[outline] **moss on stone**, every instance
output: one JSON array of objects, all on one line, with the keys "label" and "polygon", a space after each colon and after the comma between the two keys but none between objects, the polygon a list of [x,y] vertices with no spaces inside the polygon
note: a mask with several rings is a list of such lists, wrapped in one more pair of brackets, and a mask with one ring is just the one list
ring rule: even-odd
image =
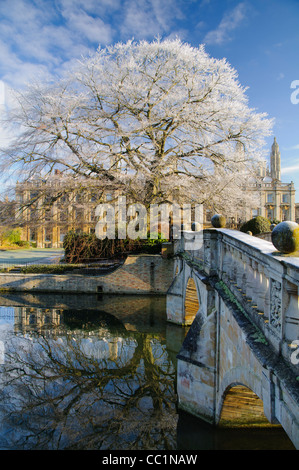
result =
[{"label": "moss on stone", "polygon": [[237,308],[249,321],[253,326],[256,332],[251,335],[251,337],[254,342],[258,342],[263,344],[268,345],[268,343],[265,337],[262,332],[252,320],[243,307],[223,281],[218,281],[215,286],[218,289],[222,291],[229,300],[230,302],[234,304]]},{"label": "moss on stone", "polygon": [[299,251],[299,225],[294,222],[288,221],[284,221],[286,222],[282,222],[275,227],[271,233],[272,242],[275,247],[279,252],[287,254],[291,254],[295,253]]},{"label": "moss on stone", "polygon": [[211,222],[213,226],[213,227],[218,228],[224,228],[226,225],[226,218],[221,214],[216,214],[211,218]]}]

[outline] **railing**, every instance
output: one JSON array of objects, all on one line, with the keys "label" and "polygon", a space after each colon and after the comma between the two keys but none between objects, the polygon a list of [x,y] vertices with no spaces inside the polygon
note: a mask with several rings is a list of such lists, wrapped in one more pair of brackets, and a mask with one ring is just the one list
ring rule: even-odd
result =
[{"label": "railing", "polygon": [[46,265],[52,264],[59,263],[59,259],[58,257],[55,259],[51,260],[39,259],[31,261],[15,261],[15,260],[0,262],[0,270],[8,270],[6,271],[12,270],[16,270],[22,268],[24,268],[35,265]]},{"label": "railing", "polygon": [[[264,336],[287,361],[299,371],[299,258],[297,257],[279,255],[272,243],[237,231],[225,229],[208,229],[201,232],[183,232],[181,239],[176,242],[175,252],[187,257],[194,266],[211,276],[216,276],[230,292],[245,311],[250,320],[261,330]],[[194,237],[194,251],[190,240]]]}]

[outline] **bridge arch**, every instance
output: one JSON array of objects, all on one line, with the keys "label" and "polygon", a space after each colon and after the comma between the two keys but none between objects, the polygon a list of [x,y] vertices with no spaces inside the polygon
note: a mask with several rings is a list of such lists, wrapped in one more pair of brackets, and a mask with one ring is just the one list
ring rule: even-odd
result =
[{"label": "bridge arch", "polygon": [[184,307],[184,324],[189,325],[192,323],[200,307],[200,303],[199,296],[195,281],[193,277],[189,277],[187,281],[185,290]]},{"label": "bridge arch", "polygon": [[263,401],[259,398],[257,394],[248,387],[240,383],[230,385],[226,390],[223,397],[219,422],[219,426],[228,426],[233,427],[242,425],[251,426],[257,426],[266,425],[271,426],[265,415]]},{"label": "bridge arch", "polygon": [[249,390],[261,400],[263,404],[263,388],[261,379],[262,373],[262,369],[258,369],[255,371],[250,365],[238,364],[240,365],[235,364],[231,367],[229,367],[229,352],[227,351],[227,356],[221,360],[225,370],[219,377],[218,394],[216,416],[219,423],[223,405],[229,391],[238,386],[241,386]]}]

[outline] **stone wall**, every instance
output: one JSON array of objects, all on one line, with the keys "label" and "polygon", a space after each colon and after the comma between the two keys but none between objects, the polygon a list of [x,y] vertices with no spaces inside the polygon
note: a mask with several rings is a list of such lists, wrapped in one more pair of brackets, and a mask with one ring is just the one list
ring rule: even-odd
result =
[{"label": "stone wall", "polygon": [[114,271],[108,274],[99,275],[73,274],[38,274],[0,273],[0,290],[30,292],[49,292],[82,293],[141,294],[166,294],[173,278],[173,260],[164,258],[159,255],[132,255],[127,257],[125,263]]}]

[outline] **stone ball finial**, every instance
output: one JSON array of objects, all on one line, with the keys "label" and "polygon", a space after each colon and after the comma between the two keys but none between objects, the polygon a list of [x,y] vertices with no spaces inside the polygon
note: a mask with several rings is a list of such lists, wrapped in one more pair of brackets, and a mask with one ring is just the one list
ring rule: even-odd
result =
[{"label": "stone ball finial", "polygon": [[223,215],[219,214],[215,214],[211,219],[211,224],[212,222],[213,227],[218,228],[224,228],[226,225],[226,219]]},{"label": "stone ball finial", "polygon": [[290,221],[284,221],[275,226],[271,233],[272,242],[275,247],[279,252],[284,253],[293,253],[299,250],[299,226],[297,223]]}]

